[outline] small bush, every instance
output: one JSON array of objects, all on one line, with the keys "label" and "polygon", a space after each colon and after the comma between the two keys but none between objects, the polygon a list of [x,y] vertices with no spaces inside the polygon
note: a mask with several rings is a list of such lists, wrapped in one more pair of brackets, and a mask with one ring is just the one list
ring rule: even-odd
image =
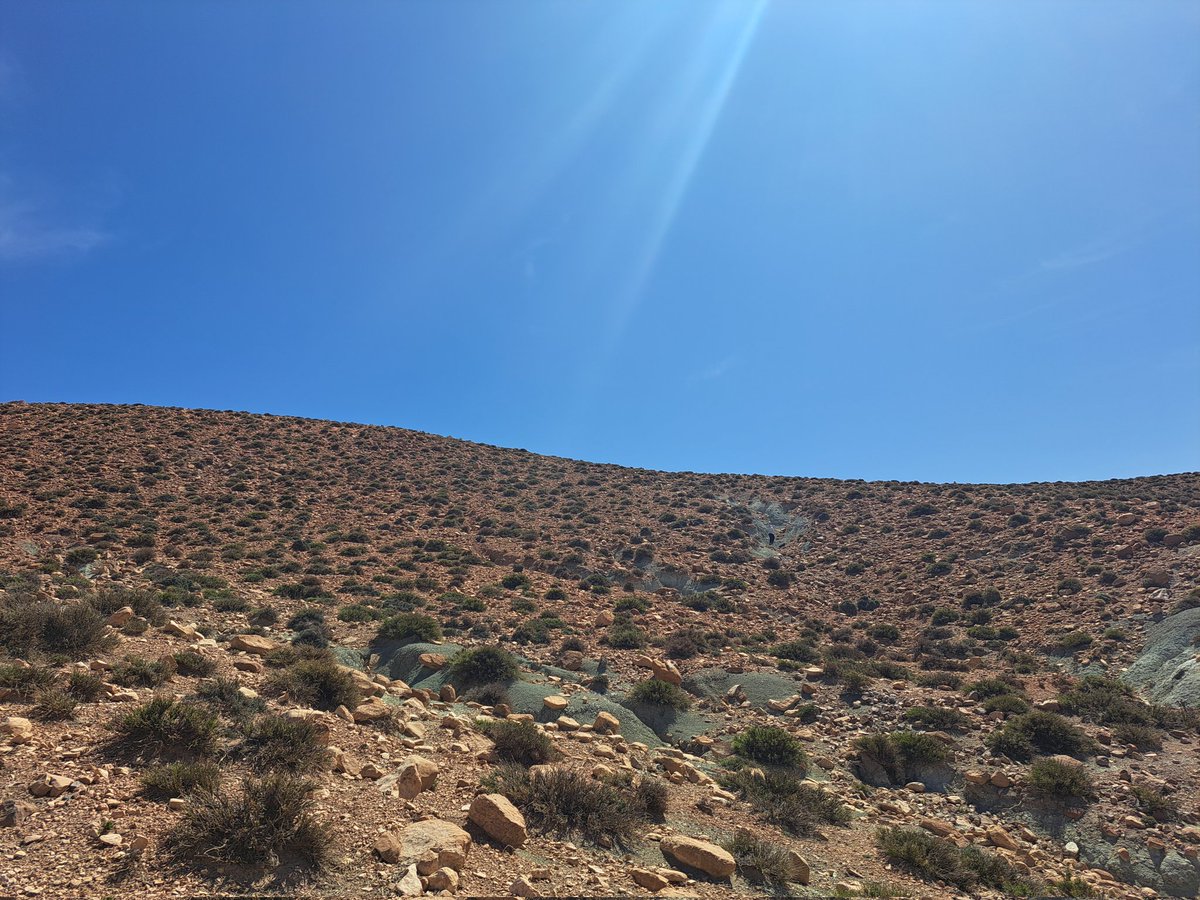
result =
[{"label": "small bush", "polygon": [[464,651],[455,657],[449,668],[450,676],[457,686],[472,686],[493,683],[511,683],[517,679],[519,672],[517,660],[511,653],[497,646],[485,646]]},{"label": "small bush", "polygon": [[1178,803],[1170,798],[1158,789],[1139,785],[1131,788],[1135,803],[1139,809],[1153,817],[1156,821],[1165,823],[1174,821],[1178,816]]},{"label": "small bush", "polygon": [[442,629],[436,620],[430,616],[418,613],[401,613],[383,620],[375,638],[379,641],[422,642],[427,643],[440,640],[442,636]]},{"label": "small bush", "polygon": [[500,720],[491,721],[480,720],[479,728],[494,744],[497,757],[502,760],[526,766],[545,763],[555,758],[556,754],[551,739],[531,722]]},{"label": "small bush", "polygon": [[73,718],[78,701],[65,691],[55,688],[49,688],[38,692],[34,697],[34,704],[31,710],[32,717],[42,721],[59,721]]},{"label": "small bush", "polygon": [[151,767],[141,777],[142,789],[149,797],[157,799],[167,799],[184,796],[195,791],[205,791],[214,792],[219,789],[221,778],[220,770],[215,762],[202,760],[193,762],[175,762]]},{"label": "small bush", "polygon": [[256,714],[265,708],[265,701],[258,697],[247,696],[240,691],[240,685],[235,679],[219,677],[201,683],[197,689],[197,695],[207,704],[219,710],[235,722],[241,724],[247,723]]},{"label": "small bush", "polygon": [[927,770],[947,764],[952,755],[946,745],[936,738],[926,733],[909,731],[897,731],[889,734],[877,733],[862,736],[854,742],[860,757],[860,773],[868,767],[879,768],[892,785],[901,785],[920,779]]},{"label": "small bush", "polygon": [[101,676],[87,672],[75,670],[70,673],[65,690],[69,694],[80,702],[95,702],[104,691],[104,681]]},{"label": "small bush", "polygon": [[298,702],[323,710],[333,710],[343,705],[352,710],[362,701],[361,693],[350,673],[331,660],[324,659],[300,660],[271,678],[268,683],[269,689],[286,694]]},{"label": "small bush", "polygon": [[[604,840],[623,842],[631,839],[639,825],[661,815],[666,792],[658,789],[647,789],[641,782],[623,783],[598,780],[579,770],[557,766],[535,777],[519,766],[511,765],[498,768],[485,784],[507,796],[520,808],[530,826],[541,833],[578,834],[593,841]],[[648,797],[660,812],[654,812],[645,805]]]},{"label": "small bush", "polygon": [[1083,732],[1060,715],[1036,710],[1006,720],[1003,728],[989,736],[987,743],[992,750],[1020,761],[1030,760],[1036,754],[1050,755],[1059,754],[1075,755],[1092,751],[1093,743]]},{"label": "small bush", "polygon": [[962,689],[965,694],[974,694],[977,699],[984,700],[994,697],[1006,695],[1020,695],[1021,691],[1019,687],[1007,681],[997,678],[986,678],[965,685]]},{"label": "small bush", "polygon": [[785,770],[772,769],[762,773],[744,768],[722,776],[721,782],[724,787],[739,793],[769,822],[800,836],[812,835],[824,824],[844,825],[850,820],[850,814],[837,797],[831,793],[804,785],[801,778]]},{"label": "small bush", "polygon": [[29,700],[36,693],[53,685],[56,676],[53,669],[33,666],[29,667],[10,664],[0,666],[0,690],[12,691],[15,700]]},{"label": "small bush", "polygon": [[1151,726],[1135,724],[1120,724],[1113,727],[1112,734],[1115,739],[1123,743],[1131,745],[1142,751],[1157,751],[1162,749],[1163,743],[1163,736],[1161,731]]},{"label": "small bush", "polygon": [[1055,801],[1084,800],[1089,799],[1093,793],[1092,783],[1082,766],[1069,764],[1053,759],[1039,759],[1032,764],[1029,771],[1028,782],[1029,789],[1034,796]]},{"label": "small bush", "polygon": [[176,663],[172,657],[164,656],[156,660],[151,660],[143,656],[129,655],[121,662],[113,666],[110,674],[111,680],[117,684],[128,687],[142,686],[147,687],[156,687],[169,681],[176,672]]},{"label": "small bush", "polygon": [[1021,714],[1029,711],[1031,705],[1022,697],[1015,694],[1003,694],[987,699],[984,703],[984,711],[989,712],[999,711],[1007,715]]},{"label": "small bush", "polygon": [[192,650],[182,650],[172,655],[177,671],[181,674],[187,676],[197,676],[206,677],[212,674],[216,669],[216,663],[212,660],[200,653]]},{"label": "small bush", "polygon": [[796,663],[811,663],[819,659],[819,655],[815,649],[810,643],[800,640],[794,640],[777,644],[770,648],[769,653],[776,658]]},{"label": "small bush", "polygon": [[384,615],[381,611],[372,607],[360,604],[353,604],[341,608],[338,613],[339,621],[350,623],[359,623],[378,620]]},{"label": "small bush", "polygon": [[957,709],[944,707],[919,706],[908,708],[903,717],[906,722],[922,725],[938,730],[964,730],[969,724],[968,718]]},{"label": "small bush", "polygon": [[157,697],[118,717],[112,727],[118,746],[139,753],[153,755],[168,753],[188,753],[199,756],[209,755],[216,751],[218,736],[218,721],[216,716],[201,706],[164,697]]},{"label": "small bush", "polygon": [[649,640],[648,634],[628,620],[618,620],[610,626],[604,641],[610,646],[619,649],[636,649],[645,647]]},{"label": "small bush", "polygon": [[273,866],[296,858],[317,871],[330,864],[333,841],[330,826],[314,817],[310,782],[288,775],[276,774],[260,779],[247,778],[236,796],[213,792],[203,792],[194,796],[181,821],[168,835],[166,846],[181,862],[205,859],[223,863]]},{"label": "small bush", "polygon": [[732,838],[722,843],[723,848],[733,856],[739,872],[747,881],[757,884],[767,883],[783,885],[799,877],[795,869],[794,856],[786,847],[757,837],[747,830],[739,829]]},{"label": "small bush", "polygon": [[681,711],[689,708],[691,704],[691,699],[689,695],[677,686],[656,678],[649,678],[634,685],[628,694],[628,700],[633,703],[649,706],[667,707]]},{"label": "small bush", "polygon": [[1085,632],[1079,631],[1073,631],[1061,635],[1052,642],[1051,647],[1055,652],[1064,653],[1072,653],[1089,647],[1093,642],[1093,638]]},{"label": "small bush", "polygon": [[494,707],[501,704],[510,704],[510,699],[506,685],[501,683],[489,683],[470,688],[462,696],[463,701],[474,701],[486,706]]},{"label": "small bush", "polygon": [[1018,896],[1030,896],[1037,887],[1018,873],[1016,869],[999,857],[972,847],[961,849],[920,829],[895,827],[878,829],[875,842],[889,862],[925,880],[946,882],[964,890],[980,885]]},{"label": "small bush", "polygon": [[40,653],[65,656],[73,660],[91,656],[112,645],[116,639],[107,633],[104,619],[90,604],[82,603],[67,605],[50,602],[10,603],[0,607],[0,646],[16,657]]},{"label": "small bush", "polygon": [[242,745],[243,752],[257,771],[289,771],[297,773],[305,773],[318,770],[322,766],[325,744],[324,729],[311,720],[281,716],[269,715],[258,718],[249,729]]},{"label": "small bush", "polygon": [[802,776],[807,769],[807,758],[798,739],[783,729],[771,726],[752,726],[734,739],[732,746],[735,753],[739,756],[756,763],[798,770]]}]

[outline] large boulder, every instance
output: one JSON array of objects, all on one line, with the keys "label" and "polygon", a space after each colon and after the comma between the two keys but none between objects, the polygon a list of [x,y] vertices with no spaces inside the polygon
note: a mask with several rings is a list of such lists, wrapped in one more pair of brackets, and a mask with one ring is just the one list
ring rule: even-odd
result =
[{"label": "large boulder", "polygon": [[727,878],[735,871],[736,863],[731,854],[716,844],[694,838],[678,835],[664,837],[659,846],[664,855],[682,864],[719,880]]},{"label": "large boulder", "polygon": [[527,838],[526,823],[522,814],[506,797],[500,794],[482,794],[476,796],[471,803],[468,814],[469,820],[481,828],[489,837],[509,847],[520,848]]}]

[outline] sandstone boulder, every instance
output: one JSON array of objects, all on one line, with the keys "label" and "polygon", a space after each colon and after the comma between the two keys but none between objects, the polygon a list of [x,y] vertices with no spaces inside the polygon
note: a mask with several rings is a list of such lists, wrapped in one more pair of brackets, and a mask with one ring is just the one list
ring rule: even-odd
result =
[{"label": "sandstone boulder", "polygon": [[525,819],[508,798],[500,794],[480,794],[473,799],[468,812],[469,820],[481,828],[489,837],[509,847],[518,848],[524,844],[527,836]]},{"label": "sandstone boulder", "polygon": [[735,870],[736,864],[732,855],[716,844],[694,838],[678,835],[663,837],[659,847],[665,855],[684,865],[702,872],[711,877],[721,879],[728,878]]}]

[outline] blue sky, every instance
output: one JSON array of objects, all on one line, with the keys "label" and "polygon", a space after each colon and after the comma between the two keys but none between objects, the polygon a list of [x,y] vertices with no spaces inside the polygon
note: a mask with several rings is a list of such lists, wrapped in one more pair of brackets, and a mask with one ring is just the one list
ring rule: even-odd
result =
[{"label": "blue sky", "polygon": [[1200,4],[1192,2],[918,2],[634,0],[406,0],[402,2],[76,2],[6,3],[0,24],[0,398],[141,403],[257,411],[396,425],[545,453],[655,468],[937,481],[1009,481],[1102,478],[1200,469]]}]

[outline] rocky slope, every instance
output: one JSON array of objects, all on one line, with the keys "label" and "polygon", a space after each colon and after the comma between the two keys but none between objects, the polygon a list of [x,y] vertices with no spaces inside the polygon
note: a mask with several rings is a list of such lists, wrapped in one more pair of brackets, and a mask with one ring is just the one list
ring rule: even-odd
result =
[{"label": "rocky slope", "polygon": [[1200,634],[1200,475],[1075,484],[931,485],[654,472],[549,458],[394,429],[225,412],[17,403],[0,406],[0,893],[31,896],[102,896],[133,887],[150,898],[213,892],[357,896],[448,894],[727,896],[731,894],[1193,896],[1200,891],[1200,739],[1196,714],[1177,704],[1194,692]]}]

